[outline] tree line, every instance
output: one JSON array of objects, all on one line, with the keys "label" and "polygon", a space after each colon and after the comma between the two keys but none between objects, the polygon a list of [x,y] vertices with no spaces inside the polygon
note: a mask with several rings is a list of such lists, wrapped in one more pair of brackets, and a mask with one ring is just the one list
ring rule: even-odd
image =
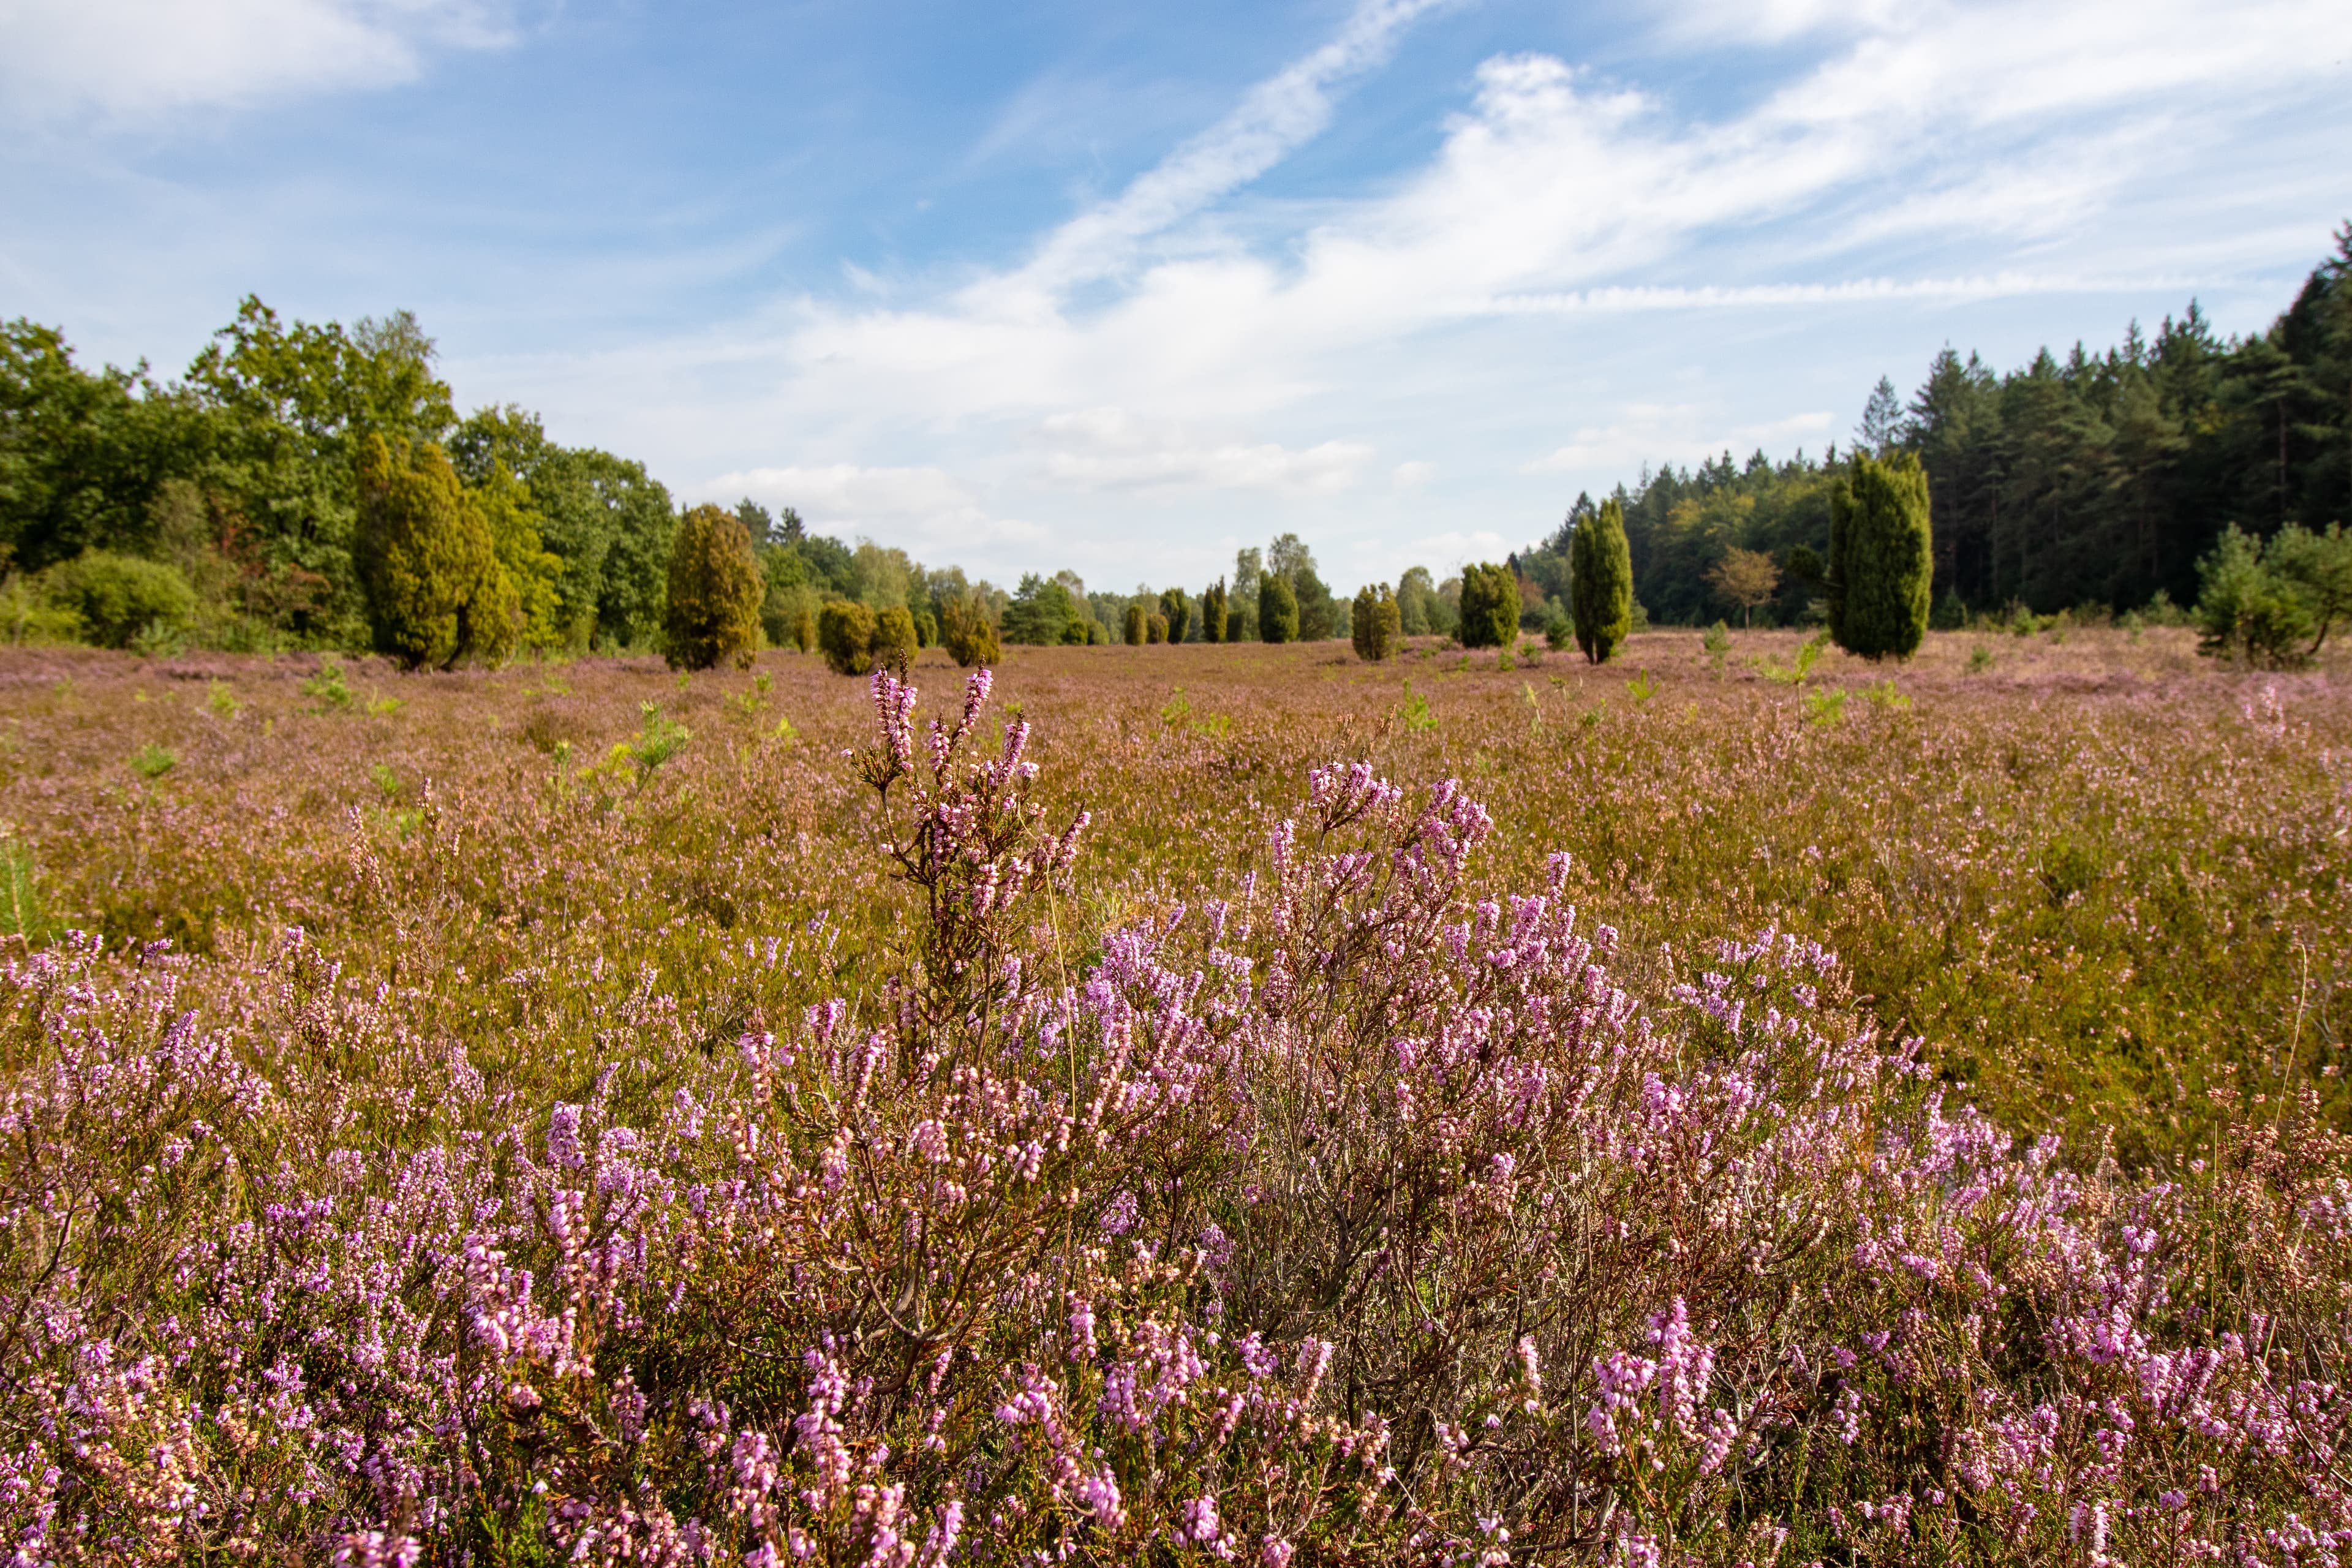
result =
[{"label": "tree line", "polygon": [[2225,564],[2231,621],[2215,638],[2274,662],[2336,617],[2318,582],[2326,528],[2352,511],[2352,222],[2288,306],[2265,332],[2221,341],[2196,306],[2095,356],[2082,346],[2002,374],[1946,349],[1907,405],[1883,377],[1845,453],[1661,466],[1598,502],[1580,495],[1549,539],[1439,581],[1423,566],[1350,598],[1335,595],[1297,533],[1237,552],[1232,573],[1201,587],[1094,591],[1076,573],[1025,574],[1010,592],[866,540],[849,546],[754,501],[681,510],[639,462],[551,440],[537,415],[509,405],[458,416],[428,338],[407,312],[343,325],[289,322],[252,297],[179,378],[77,364],[60,331],[18,319],[0,326],[0,636],[149,647],[377,647],[417,665],[534,652],[661,650],[691,663],[745,657],[762,643],[823,651],[841,668],[863,668],[902,644],[992,657],[998,645],[1350,639],[1434,636],[1497,647],[1529,630],[1598,658],[1650,622],[1836,623],[1839,614],[1837,508],[1867,463],[1914,463],[1932,500],[1931,620],[1951,626],[1974,616],[2190,603]]},{"label": "tree line", "polygon": [[[1975,353],[1939,353],[1908,402],[1883,377],[1845,453],[1736,461],[1728,452],[1687,469],[1664,463],[1615,489],[1633,564],[1636,618],[1696,626],[1726,616],[1793,626],[1825,615],[1832,497],[1852,456],[1916,456],[1933,492],[1933,616],[1954,626],[1971,616],[2189,604],[2203,591],[2200,567],[2232,526],[2257,542],[2294,527],[2315,534],[2352,517],[2352,222],[2285,308],[2266,331],[2223,340],[2194,301],[2148,336],[2134,321],[2119,343],[2095,354],[2079,342],[2062,357],[2045,349],[2025,366],[1998,374]],[[1512,556],[1509,563],[1561,613],[1574,531],[1600,508],[1585,495],[1551,537]]]}]

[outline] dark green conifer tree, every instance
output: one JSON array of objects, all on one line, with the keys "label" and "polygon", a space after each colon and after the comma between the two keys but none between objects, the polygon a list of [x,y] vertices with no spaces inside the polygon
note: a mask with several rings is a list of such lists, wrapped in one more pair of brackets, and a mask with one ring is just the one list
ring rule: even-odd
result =
[{"label": "dark green conifer tree", "polygon": [[1920,645],[1928,623],[1933,564],[1927,477],[1916,456],[1905,450],[1884,461],[1856,452],[1832,497],[1828,599],[1831,634],[1842,648],[1870,659],[1907,658]]},{"label": "dark green conifer tree", "polygon": [[667,660],[674,668],[711,668],[723,660],[748,668],[758,648],[766,585],[749,533],[738,515],[707,503],[691,509],[679,521],[673,541],[664,622]]},{"label": "dark green conifer tree", "polygon": [[1351,603],[1350,637],[1357,655],[1370,663],[1382,661],[1393,655],[1401,640],[1399,605],[1394,595],[1385,584],[1373,584],[1363,586]]},{"label": "dark green conifer tree", "polygon": [[1622,505],[1613,496],[1575,527],[1570,544],[1570,611],[1579,647],[1591,663],[1605,663],[1632,630],[1633,570]]},{"label": "dark green conifer tree", "polygon": [[1160,597],[1160,613],[1167,622],[1167,642],[1180,644],[1185,641],[1191,627],[1192,606],[1189,597],[1181,587],[1171,587],[1163,591]]},{"label": "dark green conifer tree", "polygon": [[519,631],[517,594],[498,560],[489,529],[439,446],[372,434],[362,443],[357,467],[359,517],[354,550],[376,647],[410,668],[447,668],[468,657],[496,663],[512,653]]},{"label": "dark green conifer tree", "polygon": [[1220,578],[1216,583],[1204,590],[1201,603],[1201,618],[1202,641],[1209,643],[1219,643],[1227,640],[1228,620],[1227,589],[1223,579]]},{"label": "dark green conifer tree", "polygon": [[1520,604],[1517,574],[1508,564],[1482,563],[1465,566],[1462,574],[1459,638],[1465,647],[1507,647],[1517,638]]},{"label": "dark green conifer tree", "polygon": [[1299,628],[1299,611],[1297,598],[1290,584],[1279,574],[1267,573],[1261,575],[1258,598],[1258,617],[1261,640],[1272,644],[1288,643],[1297,639]]}]

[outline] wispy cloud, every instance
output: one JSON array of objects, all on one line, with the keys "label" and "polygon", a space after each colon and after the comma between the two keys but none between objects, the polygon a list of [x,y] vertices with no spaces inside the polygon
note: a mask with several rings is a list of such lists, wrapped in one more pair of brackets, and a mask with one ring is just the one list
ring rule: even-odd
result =
[{"label": "wispy cloud", "polygon": [[1122,409],[1105,408],[1055,415],[1039,423],[1030,438],[1044,452],[1037,472],[1047,483],[1092,490],[1250,490],[1286,494],[1328,494],[1350,489],[1374,449],[1365,443],[1334,440],[1302,448],[1209,434],[1175,423],[1139,419]]},{"label": "wispy cloud", "polygon": [[1864,279],[1833,282],[1685,287],[1622,286],[1534,294],[1507,294],[1460,302],[1465,314],[1610,314],[1825,305],[1908,300],[1979,300],[2020,296],[2072,293],[2101,294],[2189,287],[2187,279],[2162,277],[2094,277],[2007,272],[1947,279]]},{"label": "wispy cloud", "polygon": [[185,109],[241,106],[273,98],[341,89],[376,87],[413,79],[435,51],[502,47],[516,37],[512,11],[502,0],[0,0],[0,96],[19,121],[91,116],[115,121],[147,121]]},{"label": "wispy cloud", "polygon": [[814,467],[762,468],[720,474],[698,488],[698,498],[727,501],[741,495],[773,507],[792,506],[817,531],[854,536],[892,536],[932,545],[1032,544],[1045,538],[1045,531],[1034,524],[992,515],[969,488],[940,468],[928,467],[875,468],[838,464]]},{"label": "wispy cloud", "polygon": [[1087,210],[1053,231],[1024,267],[987,292],[994,300],[1055,294],[1072,286],[1113,274],[1130,263],[1139,241],[1163,232],[1266,172],[1328,126],[1336,88],[1388,60],[1402,34],[1413,21],[1456,0],[1363,0],[1335,37],[1252,89],[1234,110],[1129,184],[1116,198]]},{"label": "wispy cloud", "polygon": [[1526,473],[1574,473],[1613,468],[1629,472],[1637,465],[1664,461],[1693,464],[1729,451],[1739,457],[1759,449],[1779,454],[1793,445],[1826,443],[1835,436],[1835,416],[1827,411],[1811,411],[1752,425],[1726,424],[1719,412],[1691,405],[1630,405],[1609,426],[1580,427],[1567,443],[1522,467]]}]

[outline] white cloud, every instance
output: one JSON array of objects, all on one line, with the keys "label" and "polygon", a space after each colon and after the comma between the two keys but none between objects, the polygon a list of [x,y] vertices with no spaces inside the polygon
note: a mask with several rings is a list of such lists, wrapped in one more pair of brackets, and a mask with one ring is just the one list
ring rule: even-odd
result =
[{"label": "white cloud", "polygon": [[244,105],[269,98],[341,89],[376,87],[414,79],[434,50],[497,47],[513,38],[512,20],[501,0],[0,0],[0,92],[19,117],[45,118],[95,113],[107,120],[136,121],[190,108]]},{"label": "white cloud", "polygon": [[[1109,405],[1157,418],[1256,416],[1346,400],[1343,363],[1366,353],[1392,360],[1445,352],[1426,335],[1463,318],[1534,310],[1557,314],[1970,300],[2147,286],[2151,268],[2136,253],[2104,266],[2009,267],[1954,274],[1815,281],[1823,263],[1870,247],[1977,243],[2006,224],[2042,235],[2061,212],[2075,230],[2152,158],[2148,125],[2180,126],[2200,103],[2226,104],[2246,85],[2326,72],[2321,57],[2352,37],[2352,12],[2272,0],[2231,26],[2231,46],[2209,49],[2178,0],[2151,0],[2095,27],[2033,22],[2042,9],[1903,14],[1898,33],[1867,31],[1887,15],[1864,6],[1845,22],[1864,35],[1748,111],[1717,122],[1675,118],[1668,104],[1543,56],[1498,56],[1479,68],[1476,93],[1429,163],[1386,192],[1316,208],[1318,222],[1267,255],[1188,215],[1264,166],[1287,139],[1213,132],[1109,203],[1055,230],[1027,266],[972,281],[927,306],[886,311],[816,304],[786,351],[827,396],[945,422]],[[2103,132],[2095,156],[2060,158],[2037,144],[2039,132],[2130,100],[2141,118]],[[1643,279],[1727,239],[1745,278],[1686,282]],[[1136,269],[1103,305],[1076,289],[1134,256]]]},{"label": "white cloud", "polygon": [[1302,449],[1199,432],[1177,423],[1139,419],[1118,407],[1055,414],[1040,422],[1030,437],[1044,454],[1037,472],[1048,484],[1087,490],[1254,490],[1286,494],[1328,494],[1349,489],[1374,450],[1363,443],[1332,440]]},{"label": "white cloud", "polygon": [[1826,444],[1834,437],[1835,416],[1825,411],[1807,412],[1763,423],[1725,426],[1717,413],[1690,405],[1634,404],[1608,426],[1579,427],[1568,443],[1521,468],[1527,473],[1609,471],[1631,472],[1637,465],[1663,460],[1687,463],[1701,462],[1729,451],[1737,459],[1759,449],[1776,455],[1793,444]]},{"label": "white cloud", "polygon": [[1402,489],[1417,489],[1427,485],[1435,475],[1435,466],[1426,461],[1410,460],[1397,465],[1391,475],[1391,483]]},{"label": "white cloud", "polygon": [[792,506],[817,532],[902,538],[910,533],[927,544],[976,546],[1035,543],[1046,539],[1046,531],[1033,523],[992,515],[969,488],[937,467],[873,468],[837,464],[822,466],[753,468],[719,475],[697,489],[698,498],[727,504],[744,495],[774,508]]},{"label": "white cloud", "polygon": [[1513,548],[1500,533],[1488,530],[1450,530],[1419,535],[1410,540],[1406,550],[1396,559],[1404,565],[1415,563],[1432,564],[1433,575],[1441,579],[1456,574],[1464,563],[1475,561],[1499,560]]}]

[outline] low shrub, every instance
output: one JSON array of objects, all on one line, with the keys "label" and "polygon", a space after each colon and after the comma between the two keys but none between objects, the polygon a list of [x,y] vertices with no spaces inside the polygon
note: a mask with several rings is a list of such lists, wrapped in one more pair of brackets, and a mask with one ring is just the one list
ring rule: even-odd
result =
[{"label": "low shrub", "polygon": [[80,637],[103,647],[129,648],[144,639],[168,638],[186,627],[196,611],[196,597],[184,575],[170,564],[92,548],[43,574],[40,591],[53,607],[69,616]]}]

